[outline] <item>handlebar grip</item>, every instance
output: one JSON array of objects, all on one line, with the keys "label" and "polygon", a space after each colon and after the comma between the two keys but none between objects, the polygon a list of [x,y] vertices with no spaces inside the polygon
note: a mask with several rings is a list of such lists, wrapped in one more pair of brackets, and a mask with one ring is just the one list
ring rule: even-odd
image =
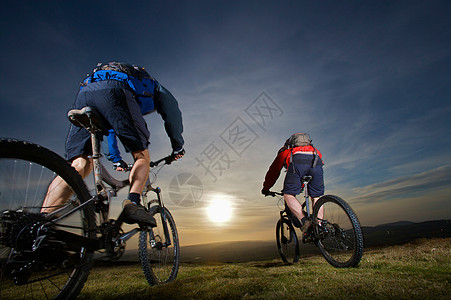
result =
[{"label": "handlebar grip", "polygon": [[172,155],[165,157],[154,162],[152,160],[150,163],[150,167],[154,167],[158,166],[162,161],[166,162],[164,163],[170,165],[174,159]]}]

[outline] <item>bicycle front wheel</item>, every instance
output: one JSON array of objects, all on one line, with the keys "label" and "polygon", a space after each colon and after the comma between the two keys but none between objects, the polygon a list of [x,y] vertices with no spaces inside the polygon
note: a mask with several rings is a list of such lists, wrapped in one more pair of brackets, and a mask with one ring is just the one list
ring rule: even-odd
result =
[{"label": "bicycle front wheel", "polygon": [[336,196],[329,195],[325,195],[316,202],[313,211],[313,215],[314,221],[320,226],[315,226],[316,235],[319,239],[316,243],[324,258],[333,266],[338,268],[355,267],[359,264],[363,254],[363,236],[360,224],[356,215],[349,205],[342,199]]},{"label": "bicycle front wheel", "polygon": [[65,243],[48,237],[52,234],[46,231],[42,232],[41,228],[48,229],[53,232],[63,229],[77,235],[87,237],[94,237],[95,231],[89,229],[95,227],[95,222],[93,210],[86,207],[58,221],[53,222],[52,227],[44,227],[49,221],[41,211],[44,198],[49,194],[53,192],[51,183],[56,178],[60,178],[60,182],[68,185],[73,195],[70,201],[74,207],[88,200],[90,195],[83,181],[77,172],[62,158],[53,152],[38,145],[22,141],[1,139],[0,144],[0,298],[5,299],[47,299],[54,298],[67,299],[74,298],[78,295],[87,279],[92,261],[92,252],[83,247],[68,247]]},{"label": "bicycle front wheel", "polygon": [[163,284],[175,280],[178,272],[180,255],[180,251],[178,235],[174,219],[167,208],[158,205],[150,207],[150,212],[154,217],[157,222],[157,226],[146,231],[141,231],[139,238],[139,254],[143,271],[146,279],[150,285]]},{"label": "bicycle front wheel", "polygon": [[300,253],[299,246],[299,242],[294,228],[290,221],[284,218],[278,220],[276,227],[276,240],[279,253],[282,259],[286,263],[293,263],[298,262]]}]

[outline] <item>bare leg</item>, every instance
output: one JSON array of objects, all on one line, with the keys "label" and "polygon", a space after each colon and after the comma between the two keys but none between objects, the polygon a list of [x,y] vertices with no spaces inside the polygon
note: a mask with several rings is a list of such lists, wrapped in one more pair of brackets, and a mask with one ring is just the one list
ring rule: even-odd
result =
[{"label": "bare leg", "polygon": [[[43,207],[41,210],[41,212],[49,213],[54,211],[65,204],[72,194],[72,190],[62,178],[58,176],[52,182],[49,186],[46,196],[43,203]],[[77,158],[73,161],[71,165],[77,170],[80,175],[84,178],[92,171],[92,159],[83,156]]]},{"label": "bare leg", "polygon": [[129,176],[130,184],[130,193],[136,193],[141,194],[144,188],[149,174],[150,162],[150,157],[149,152],[146,148],[146,150],[134,152],[132,154],[135,160],[135,162]]},{"label": "bare leg", "polygon": [[133,152],[132,154],[135,160],[129,179],[130,183],[130,190],[129,199],[126,199],[123,203],[123,210],[119,219],[126,223],[131,224],[135,223],[146,224],[152,226],[156,226],[156,222],[153,216],[141,205],[137,205],[136,201],[137,201],[135,193],[141,195],[147,181],[150,165],[150,158],[148,150]]},{"label": "bare leg", "polygon": [[[318,212],[317,217],[322,220],[324,215],[324,206],[321,206],[321,207]],[[313,201],[312,205],[314,206],[317,201],[318,201],[321,196],[319,197],[312,198],[312,203]]]},{"label": "bare leg", "polygon": [[295,215],[299,220],[306,216],[302,209],[302,207],[301,205],[294,195],[284,194],[284,199],[290,209]]}]

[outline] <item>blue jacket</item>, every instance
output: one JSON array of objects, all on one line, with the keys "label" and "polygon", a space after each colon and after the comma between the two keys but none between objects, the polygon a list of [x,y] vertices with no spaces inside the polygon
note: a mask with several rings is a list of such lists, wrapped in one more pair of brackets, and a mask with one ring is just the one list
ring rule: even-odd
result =
[{"label": "blue jacket", "polygon": [[[138,80],[124,73],[110,70],[99,70],[94,73],[83,82],[81,88],[87,84],[98,81],[107,80],[117,80],[126,83],[135,94],[143,115],[151,113],[156,110],[163,118],[165,129],[171,142],[172,150],[177,151],[183,149],[184,141],[182,134],[183,130],[182,117],[177,101],[172,94],[153,78],[146,78]],[[111,129],[107,138],[109,152],[107,155],[109,160],[116,162],[120,161],[122,158],[119,151],[115,132]]]}]

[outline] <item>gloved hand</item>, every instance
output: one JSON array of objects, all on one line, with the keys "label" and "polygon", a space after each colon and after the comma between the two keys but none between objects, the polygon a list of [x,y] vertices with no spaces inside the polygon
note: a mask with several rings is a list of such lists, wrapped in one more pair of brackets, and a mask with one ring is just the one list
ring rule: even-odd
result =
[{"label": "gloved hand", "polygon": [[127,171],[128,169],[128,165],[125,161],[121,160],[120,161],[113,163],[113,169],[117,171]]},{"label": "gloved hand", "polygon": [[172,155],[171,153],[171,158],[172,156],[173,160],[177,160],[181,159],[184,155],[185,154],[185,150],[182,148],[179,150],[173,150]]},{"label": "gloved hand", "polygon": [[263,189],[262,188],[261,193],[266,196],[271,195],[271,192],[269,190]]}]

